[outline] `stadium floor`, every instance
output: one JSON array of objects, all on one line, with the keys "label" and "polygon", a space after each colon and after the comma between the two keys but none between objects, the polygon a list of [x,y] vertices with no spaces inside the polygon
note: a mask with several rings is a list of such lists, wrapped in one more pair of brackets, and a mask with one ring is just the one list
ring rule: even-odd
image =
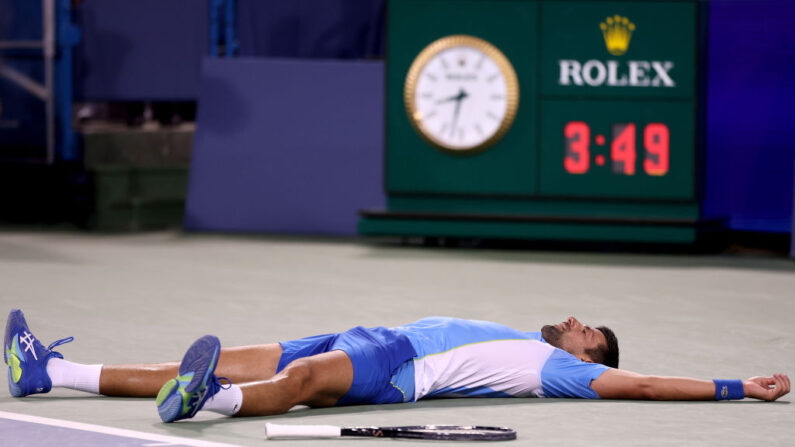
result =
[{"label": "stadium floor", "polygon": [[[709,378],[742,378],[779,372],[794,375],[795,262],[758,256],[606,254],[596,253],[415,248],[344,240],[153,233],[130,235],[94,235],[81,233],[7,231],[0,234],[0,311],[22,308],[34,333],[45,343],[71,335],[75,341],[58,349],[69,360],[88,363],[130,363],[178,360],[194,339],[206,333],[217,334],[225,346],[261,343],[344,330],[355,325],[394,326],[432,314],[491,320],[530,331],[573,315],[586,323],[611,325],[620,339],[622,368],[644,373]],[[4,391],[0,398],[0,425],[4,445],[210,445],[215,442],[238,445],[346,445],[348,441],[264,441],[264,422],[358,426],[366,425],[467,424],[510,426],[520,433],[516,445],[791,445],[795,436],[793,394],[774,404],[754,401],[678,403],[528,399],[483,399],[433,400],[410,404],[295,410],[283,416],[235,419],[204,412],[191,421],[163,425],[158,418],[153,400],[98,397],[67,390],[15,400]],[[88,427],[76,423],[105,427],[105,435],[136,439],[130,431],[149,434],[132,443],[110,442]],[[428,445],[428,441],[359,440],[365,445]]]}]

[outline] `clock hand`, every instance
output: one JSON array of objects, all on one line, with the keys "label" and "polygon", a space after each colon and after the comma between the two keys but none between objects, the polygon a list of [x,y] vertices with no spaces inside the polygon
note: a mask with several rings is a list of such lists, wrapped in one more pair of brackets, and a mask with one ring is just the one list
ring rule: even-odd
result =
[{"label": "clock hand", "polygon": [[446,102],[455,101],[460,101],[465,98],[468,97],[467,93],[462,89],[461,89],[458,94],[451,96],[447,98],[436,101],[436,104],[441,104]]},{"label": "clock hand", "polygon": [[451,128],[451,136],[453,135],[459,114],[462,100],[468,97],[468,95],[462,88],[459,93],[456,97],[456,104],[454,109],[454,113],[453,120]]},{"label": "clock hand", "polygon": [[460,108],[461,102],[457,101],[455,106],[453,119],[450,133],[451,137],[454,135],[455,130],[458,116]]},{"label": "clock hand", "polygon": [[437,101],[436,104],[441,104],[452,101],[457,101],[459,100],[460,92],[459,94],[451,96],[447,98],[443,99]]}]

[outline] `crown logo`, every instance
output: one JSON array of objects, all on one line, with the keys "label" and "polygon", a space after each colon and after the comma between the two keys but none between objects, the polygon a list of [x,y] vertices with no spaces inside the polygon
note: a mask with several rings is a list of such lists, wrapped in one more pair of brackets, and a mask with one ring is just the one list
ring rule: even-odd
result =
[{"label": "crown logo", "polygon": [[607,17],[605,22],[600,23],[600,28],[602,32],[608,52],[613,55],[618,56],[623,55],[627,51],[633,31],[635,30],[635,24],[629,21],[628,17],[623,17],[619,15],[615,15],[612,17]]}]

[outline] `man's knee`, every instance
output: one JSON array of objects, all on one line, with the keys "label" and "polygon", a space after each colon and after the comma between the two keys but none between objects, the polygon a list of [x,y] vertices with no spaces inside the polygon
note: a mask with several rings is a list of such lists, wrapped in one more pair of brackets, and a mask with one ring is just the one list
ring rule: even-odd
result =
[{"label": "man's knee", "polygon": [[297,394],[302,394],[307,391],[311,384],[312,384],[313,368],[310,362],[305,359],[297,359],[287,365],[282,372],[288,382]]},{"label": "man's knee", "polygon": [[286,380],[298,403],[314,406],[330,406],[335,404],[348,390],[351,385],[353,373],[351,363],[346,354],[340,351],[335,351],[310,357],[298,359],[288,364],[282,372],[283,380]]}]

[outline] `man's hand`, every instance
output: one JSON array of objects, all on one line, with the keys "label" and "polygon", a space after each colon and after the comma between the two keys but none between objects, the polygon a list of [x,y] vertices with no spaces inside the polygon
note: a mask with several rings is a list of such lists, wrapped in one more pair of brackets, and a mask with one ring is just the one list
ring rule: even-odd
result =
[{"label": "man's hand", "polygon": [[745,396],[762,400],[770,401],[774,401],[780,397],[790,392],[790,380],[788,376],[783,374],[775,374],[771,377],[753,377],[743,381],[743,385]]}]

